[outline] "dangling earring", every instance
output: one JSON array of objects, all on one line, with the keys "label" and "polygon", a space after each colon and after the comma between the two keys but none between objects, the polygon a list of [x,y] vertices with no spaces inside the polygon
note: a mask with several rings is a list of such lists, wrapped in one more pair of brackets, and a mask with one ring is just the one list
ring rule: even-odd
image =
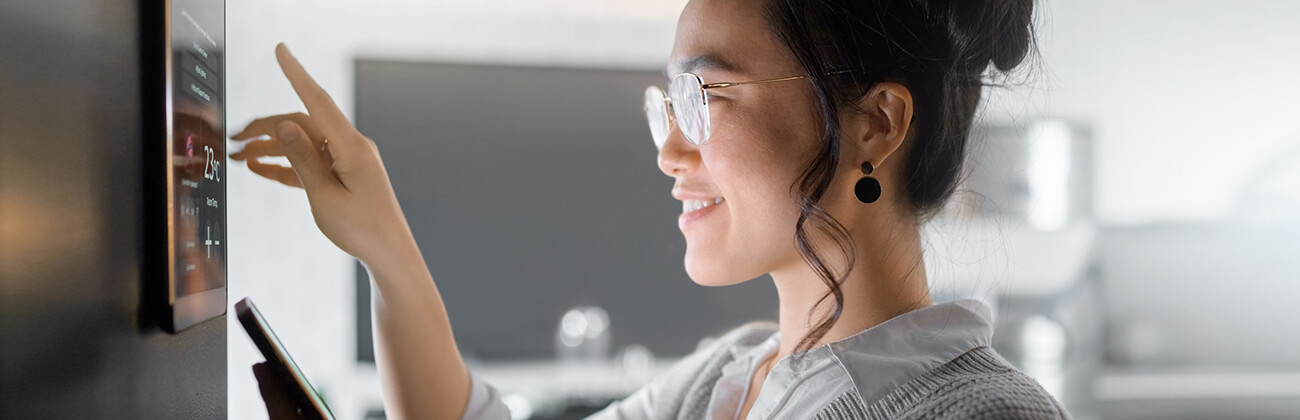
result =
[{"label": "dangling earring", "polygon": [[881,185],[878,180],[870,176],[875,169],[870,162],[864,162],[861,167],[864,177],[859,180],[855,186],[855,194],[858,200],[864,203],[869,204],[878,200],[882,194]]}]

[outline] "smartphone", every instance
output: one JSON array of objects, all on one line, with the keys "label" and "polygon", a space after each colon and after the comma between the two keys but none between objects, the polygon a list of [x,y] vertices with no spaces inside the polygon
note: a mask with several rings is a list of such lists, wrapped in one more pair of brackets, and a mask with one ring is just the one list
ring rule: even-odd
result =
[{"label": "smartphone", "polygon": [[272,330],[250,298],[243,298],[234,305],[240,322],[254,343],[261,351],[268,363],[274,370],[279,371],[288,382],[296,385],[288,392],[306,419],[334,420],[334,415],[294,362],[287,351]]}]

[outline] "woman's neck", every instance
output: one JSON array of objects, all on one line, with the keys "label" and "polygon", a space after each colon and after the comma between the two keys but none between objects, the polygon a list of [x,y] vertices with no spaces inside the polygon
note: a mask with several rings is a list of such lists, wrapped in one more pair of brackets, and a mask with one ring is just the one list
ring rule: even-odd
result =
[{"label": "woman's neck", "polygon": [[[841,315],[828,332],[814,343],[810,348],[841,340],[904,313],[931,305],[918,228],[889,228],[887,236],[875,238],[870,242],[859,241],[856,245],[856,263],[841,287],[844,300]],[[834,296],[828,297],[812,312],[817,303],[829,290],[824,280],[801,259],[789,269],[771,273],[778,292],[780,310],[779,314],[780,346],[777,354],[778,360],[792,354],[800,341],[833,312],[835,305]],[[843,272],[843,263],[831,262],[832,272],[838,274]],[[832,245],[817,248],[830,250],[839,249]],[[866,235],[853,235],[860,239]]]}]

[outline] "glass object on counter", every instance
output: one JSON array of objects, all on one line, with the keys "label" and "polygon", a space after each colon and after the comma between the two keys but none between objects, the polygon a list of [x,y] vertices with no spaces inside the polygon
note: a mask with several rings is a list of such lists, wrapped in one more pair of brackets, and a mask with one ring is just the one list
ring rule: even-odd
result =
[{"label": "glass object on counter", "polygon": [[639,385],[648,382],[654,375],[655,360],[652,352],[646,346],[638,344],[632,344],[625,347],[620,353],[618,359],[620,366],[628,380]]},{"label": "glass object on counter", "polygon": [[611,342],[609,319],[608,313],[602,308],[595,306],[580,306],[568,310],[561,319],[556,332],[555,340],[556,358],[564,362],[604,362],[608,360]]}]

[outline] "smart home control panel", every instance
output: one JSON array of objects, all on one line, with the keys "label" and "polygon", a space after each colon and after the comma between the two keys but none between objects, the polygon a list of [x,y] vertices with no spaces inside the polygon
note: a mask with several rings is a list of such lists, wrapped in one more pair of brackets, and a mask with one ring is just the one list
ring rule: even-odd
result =
[{"label": "smart home control panel", "polygon": [[[163,143],[146,149],[165,155],[147,162],[165,162],[165,167],[145,169],[162,181],[153,184],[159,200],[148,205],[166,206],[166,238],[154,238],[166,243],[166,257],[159,256],[153,269],[166,270],[169,317],[164,326],[171,331],[178,331],[225,312],[227,280],[225,106],[225,0],[164,0],[162,10],[157,11],[161,31],[156,32],[161,39],[151,45],[162,50],[152,55],[158,62],[146,64],[159,67],[156,92],[146,94],[162,95],[158,121],[151,129],[162,131],[146,137],[146,141],[159,141]],[[151,213],[161,219],[163,211]]]}]

